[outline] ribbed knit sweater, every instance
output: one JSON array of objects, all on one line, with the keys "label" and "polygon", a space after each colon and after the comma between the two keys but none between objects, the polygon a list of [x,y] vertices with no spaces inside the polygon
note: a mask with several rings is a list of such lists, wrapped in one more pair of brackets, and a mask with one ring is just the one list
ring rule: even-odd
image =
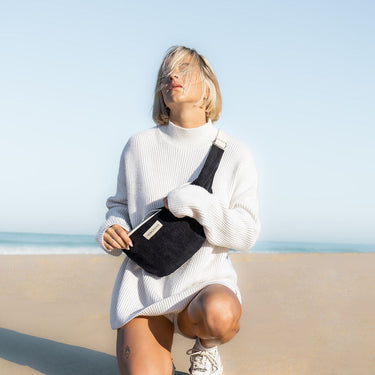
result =
[{"label": "ribbed knit sweater", "polygon": [[177,217],[189,216],[195,218],[204,228],[206,240],[200,250],[180,268],[166,277],[157,277],[146,272],[126,256],[119,270],[112,294],[111,309],[111,325],[113,329],[119,328],[138,315],[164,315],[182,311],[189,302],[194,294],[207,285],[221,283],[231,288],[241,298],[237,285],[237,276],[228,254],[228,248],[241,251],[249,250],[254,244],[258,236],[260,227],[258,216],[258,185],[257,174],[253,158],[247,147],[241,142],[225,134],[227,145],[214,179],[211,193],[199,186],[187,184],[196,178],[203,166],[217,132],[216,127],[210,121],[204,125],[196,128],[186,129],[171,123],[144,130],[131,137],[125,146],[121,156],[116,194],[108,198],[106,220],[99,230],[96,238],[101,247],[110,254],[117,256],[123,253],[120,249],[106,250],[103,244],[103,235],[106,229],[116,223],[129,231],[146,218],[151,211],[163,206],[163,198],[167,196],[170,211]]}]

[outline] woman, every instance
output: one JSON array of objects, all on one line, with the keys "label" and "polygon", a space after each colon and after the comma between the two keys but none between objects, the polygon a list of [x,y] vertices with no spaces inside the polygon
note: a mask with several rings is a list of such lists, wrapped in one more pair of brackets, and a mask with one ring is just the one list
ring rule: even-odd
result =
[{"label": "woman", "polygon": [[157,375],[168,375],[173,374],[171,352],[174,331],[195,340],[195,345],[187,352],[190,356],[190,374],[220,375],[223,370],[217,346],[231,340],[239,330],[241,310],[241,298],[237,283],[237,276],[228,255],[228,248],[245,251],[252,247],[259,233],[257,172],[251,154],[245,145],[235,139],[225,135],[227,145],[215,177],[211,193],[201,187],[185,183],[195,180],[200,171],[218,130],[211,124],[218,119],[221,110],[221,96],[217,80],[207,60],[193,49],[178,46],[169,49],[159,70],[155,92],[153,119],[158,125],[132,136],[123,150],[118,177],[116,194],[107,200],[108,211],[105,222],[99,230],[96,241],[111,255],[121,255],[123,247],[128,249],[133,245],[127,233],[137,225],[153,210],[164,204],[176,217],[190,216],[197,220],[204,228],[206,240],[200,250],[180,268],[168,276],[160,278],[147,273],[126,256],[123,262],[114,285],[111,306],[111,327],[117,330],[117,359],[122,374]]}]

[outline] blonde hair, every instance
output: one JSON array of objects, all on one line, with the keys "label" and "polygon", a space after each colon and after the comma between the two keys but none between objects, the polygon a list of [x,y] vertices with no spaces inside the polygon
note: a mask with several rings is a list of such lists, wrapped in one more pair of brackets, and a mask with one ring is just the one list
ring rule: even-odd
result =
[{"label": "blonde hair", "polygon": [[[170,110],[166,106],[161,91],[164,84],[176,67],[182,63],[186,56],[191,56],[190,64],[190,68],[184,69],[183,73],[189,77],[191,73],[191,66],[196,64],[198,65],[202,82],[202,95],[200,99],[196,104],[199,105],[205,105],[206,116],[206,120],[211,119],[212,123],[218,120],[222,107],[222,100],[218,82],[211,66],[204,56],[200,55],[196,50],[181,46],[172,46],[167,52],[163,60],[158,73],[154,96],[153,115],[153,120],[159,125],[163,125],[168,124]],[[183,90],[188,90],[190,85]],[[190,83],[190,79],[185,80]]]}]

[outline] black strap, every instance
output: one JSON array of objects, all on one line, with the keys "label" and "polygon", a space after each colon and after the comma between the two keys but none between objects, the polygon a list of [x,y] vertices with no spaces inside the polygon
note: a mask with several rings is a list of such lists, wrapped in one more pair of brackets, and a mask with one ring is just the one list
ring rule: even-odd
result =
[{"label": "black strap", "polygon": [[213,144],[211,148],[205,163],[199,175],[191,184],[196,185],[203,187],[212,194],[212,186],[215,174],[217,170],[224,152],[225,150]]}]

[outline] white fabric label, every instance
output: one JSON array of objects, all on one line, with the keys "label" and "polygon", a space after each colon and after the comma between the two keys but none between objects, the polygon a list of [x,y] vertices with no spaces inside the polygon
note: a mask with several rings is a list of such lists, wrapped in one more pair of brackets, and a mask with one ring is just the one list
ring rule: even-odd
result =
[{"label": "white fabric label", "polygon": [[163,224],[161,222],[157,221],[142,235],[148,240],[150,240],[163,226]]}]

